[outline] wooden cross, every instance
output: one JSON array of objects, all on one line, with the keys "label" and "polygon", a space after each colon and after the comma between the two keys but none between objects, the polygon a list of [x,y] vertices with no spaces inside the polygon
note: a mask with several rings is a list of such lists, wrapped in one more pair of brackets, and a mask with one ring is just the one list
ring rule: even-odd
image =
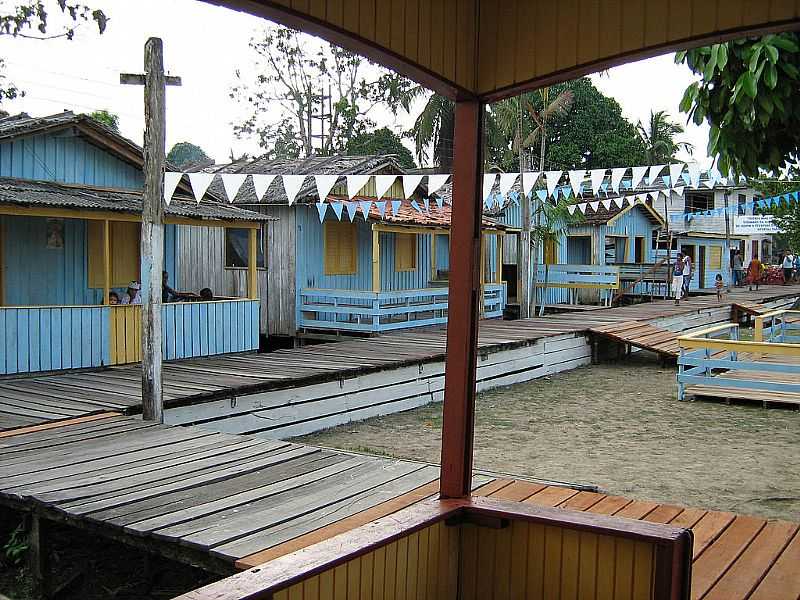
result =
[{"label": "wooden cross", "polygon": [[165,98],[167,85],[181,86],[180,77],[165,76],[163,68],[163,44],[160,38],[148,38],[144,48],[144,74],[120,74],[120,84],[144,85],[145,132],[144,137],[144,182],[142,204],[141,250],[141,296],[142,300],[141,321],[142,401],[144,419],[163,423],[163,413],[161,322],[162,274],[164,264],[163,227],[163,180],[165,165]]}]

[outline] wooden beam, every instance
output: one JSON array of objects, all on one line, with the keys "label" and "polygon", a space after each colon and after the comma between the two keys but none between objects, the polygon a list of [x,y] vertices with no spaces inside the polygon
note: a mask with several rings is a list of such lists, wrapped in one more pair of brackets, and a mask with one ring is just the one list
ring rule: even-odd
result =
[{"label": "wooden beam", "polygon": [[496,249],[497,253],[496,260],[496,272],[495,283],[500,284],[502,283],[502,270],[503,260],[504,238],[504,234],[497,233],[495,234],[496,242]]},{"label": "wooden beam", "polygon": [[447,361],[445,375],[441,461],[441,496],[447,498],[467,497],[470,493],[472,473],[478,322],[478,308],[481,300],[479,272],[482,207],[483,121],[484,105],[477,101],[456,101],[453,172],[453,206],[451,228],[449,294],[447,341]]},{"label": "wooden beam", "polygon": [[374,226],[373,225],[372,232],[372,291],[378,293],[381,289],[380,257],[380,229]]},{"label": "wooden beam", "polygon": [[111,267],[110,244],[110,222],[106,219],[103,223],[103,264],[104,280],[103,291],[104,295],[102,304],[109,305],[110,286],[111,278]]},{"label": "wooden beam", "polygon": [[251,299],[258,299],[257,259],[257,230],[251,228],[248,233],[248,271],[247,276],[248,284],[248,297]]},{"label": "wooden beam", "polygon": [[438,271],[437,268],[437,235],[435,231],[431,235],[431,250],[430,254],[431,260],[431,272],[430,279],[433,280],[437,278]]}]

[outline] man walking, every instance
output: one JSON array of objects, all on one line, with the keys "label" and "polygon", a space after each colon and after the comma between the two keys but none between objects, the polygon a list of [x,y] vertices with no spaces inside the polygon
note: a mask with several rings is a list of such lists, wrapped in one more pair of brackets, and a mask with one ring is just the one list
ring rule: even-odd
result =
[{"label": "man walking", "polygon": [[683,291],[683,277],[684,263],[682,254],[678,253],[675,260],[673,267],[672,289],[675,299],[675,304],[678,305]]},{"label": "man walking", "polygon": [[683,290],[682,297],[688,297],[689,291],[692,275],[692,264],[690,256],[687,254],[683,256],[683,269],[682,273],[683,277]]}]

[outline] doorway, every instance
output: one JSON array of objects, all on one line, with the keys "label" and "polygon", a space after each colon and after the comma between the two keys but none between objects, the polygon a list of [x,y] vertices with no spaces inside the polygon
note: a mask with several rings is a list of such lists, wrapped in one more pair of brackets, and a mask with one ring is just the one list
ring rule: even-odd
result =
[{"label": "doorway", "polygon": [[697,262],[698,280],[698,285],[699,289],[705,289],[706,259],[706,246],[698,246],[698,258]]}]

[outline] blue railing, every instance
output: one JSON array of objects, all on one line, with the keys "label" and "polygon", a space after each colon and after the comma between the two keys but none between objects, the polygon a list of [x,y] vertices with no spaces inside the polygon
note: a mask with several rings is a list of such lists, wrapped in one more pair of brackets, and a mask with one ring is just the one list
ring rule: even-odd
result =
[{"label": "blue railing", "polygon": [[782,309],[760,315],[755,318],[754,336],[754,341],[774,342],[783,343],[800,343],[800,311],[788,309]]},{"label": "blue railing", "polygon": [[[373,333],[447,323],[448,303],[448,289],[444,287],[413,290],[403,290],[376,292],[322,289],[305,289],[301,291],[298,322],[299,328]],[[484,318],[500,317],[506,302],[506,290],[504,284],[485,284],[484,289]]]},{"label": "blue railing", "polygon": [[577,291],[583,289],[592,289],[599,290],[601,300],[605,303],[611,302],[612,291],[620,288],[620,272],[618,267],[614,265],[587,265],[553,264],[551,265],[539,265],[537,272],[537,286],[542,290],[556,288],[567,289],[570,296],[575,300],[577,299]]},{"label": "blue railing", "polygon": [[[780,342],[758,341],[740,341],[739,336],[739,326],[735,323],[728,323],[677,338],[681,348],[678,360],[678,400],[685,400],[688,385],[711,386],[721,388],[765,391],[800,394],[800,383],[793,383],[785,378],[765,376],[771,373],[800,375],[800,345]],[[759,373],[759,377],[747,374]]]}]

